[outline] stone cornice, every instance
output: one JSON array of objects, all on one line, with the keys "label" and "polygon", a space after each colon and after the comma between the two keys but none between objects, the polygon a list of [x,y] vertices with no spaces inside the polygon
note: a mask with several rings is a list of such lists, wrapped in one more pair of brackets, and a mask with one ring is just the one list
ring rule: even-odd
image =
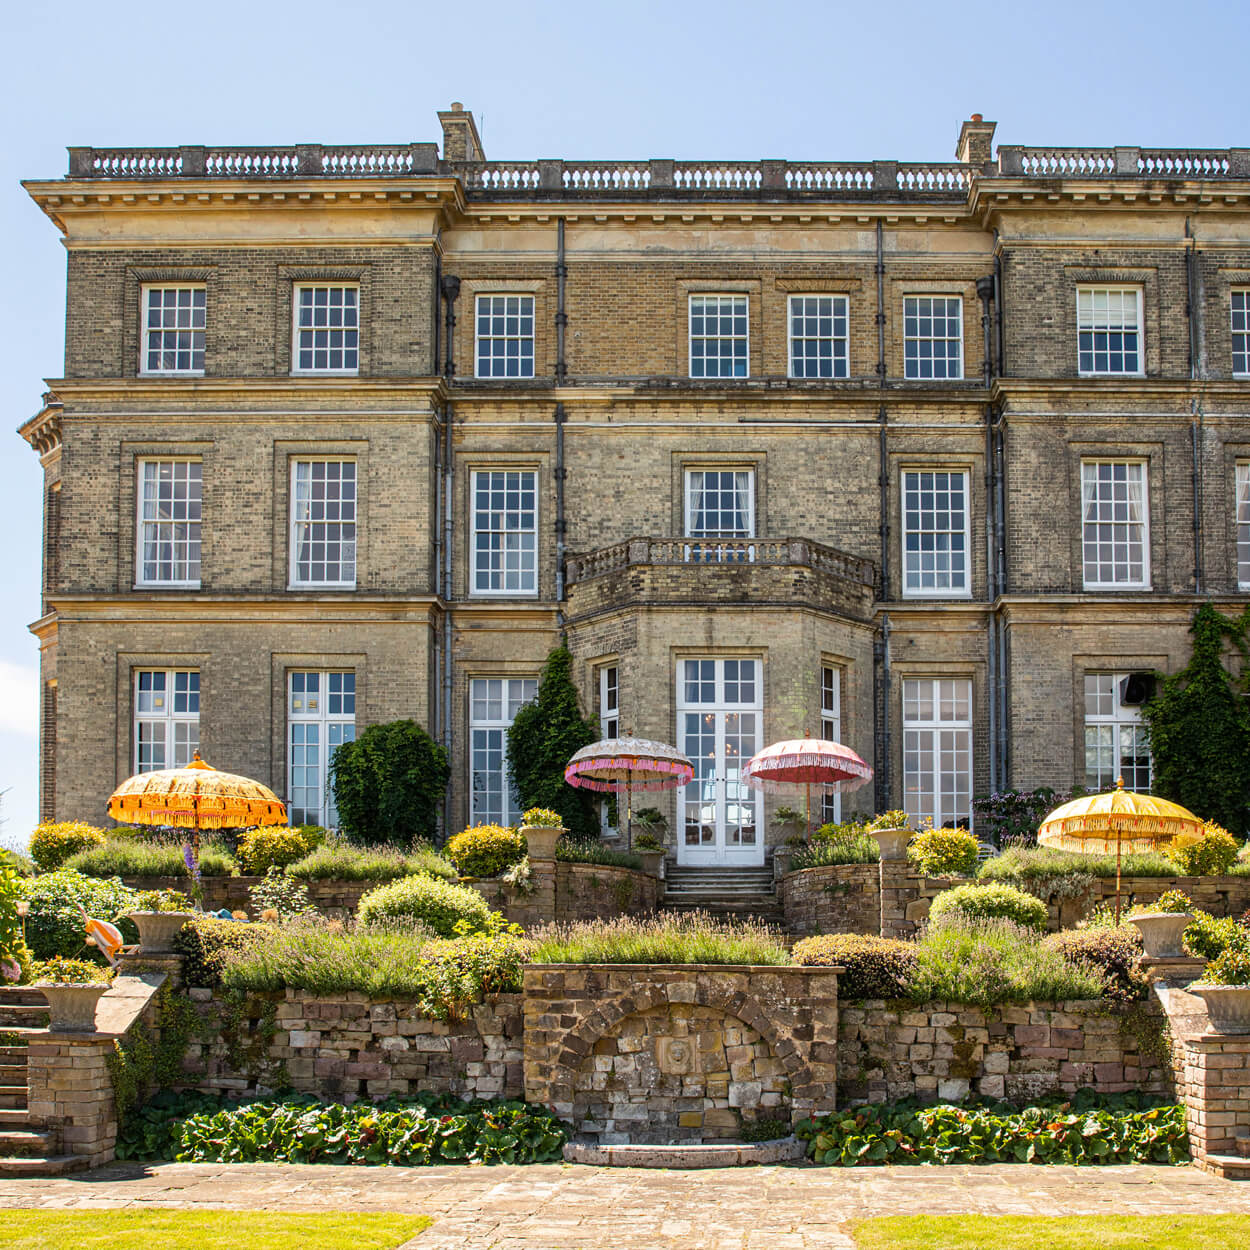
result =
[{"label": "stone cornice", "polygon": [[45,466],[59,455],[62,439],[62,419],[63,405],[50,392],[44,396],[45,404],[38,412],[19,427],[17,432],[36,452]]},{"label": "stone cornice", "polygon": [[1140,617],[1142,624],[1188,626],[1197,607],[1210,601],[1215,607],[1239,611],[1250,605],[1250,594],[1172,594],[1159,592],[1152,594],[1085,594],[1005,595],[998,598],[993,606],[1001,611],[1008,625],[1125,625]]}]

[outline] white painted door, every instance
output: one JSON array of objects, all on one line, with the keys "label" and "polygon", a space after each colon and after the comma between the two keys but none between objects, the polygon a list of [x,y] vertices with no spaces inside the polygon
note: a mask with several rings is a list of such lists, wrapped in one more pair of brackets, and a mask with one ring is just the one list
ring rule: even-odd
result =
[{"label": "white painted door", "polygon": [[762,795],[738,779],[742,764],[759,749],[762,724],[762,664],[756,659],[709,659],[679,660],[677,672],[677,709],[680,745],[694,766],[694,778],[678,792],[678,862],[683,865],[758,866],[764,863]]}]

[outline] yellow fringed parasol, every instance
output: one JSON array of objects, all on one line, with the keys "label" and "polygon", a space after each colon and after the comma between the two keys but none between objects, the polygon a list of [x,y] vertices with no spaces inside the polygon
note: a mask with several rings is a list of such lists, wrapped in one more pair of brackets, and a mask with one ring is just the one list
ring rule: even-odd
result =
[{"label": "yellow fringed parasol", "polygon": [[1160,798],[1124,790],[1123,778],[1118,778],[1115,790],[1072,800],[1048,814],[1038,828],[1038,843],[1051,848],[1090,854],[1109,854],[1114,848],[1117,863],[1116,886],[1116,921],[1120,918],[1121,859],[1126,846],[1130,852],[1156,850],[1169,845],[1186,845],[1198,840],[1204,833],[1203,821],[1184,807]]},{"label": "yellow fringed parasol", "polygon": [[249,778],[219,771],[203,761],[197,750],[191,763],[183,768],[154,771],[130,777],[115,790],[108,801],[108,815],[119,822],[200,830],[285,824],[287,819],[284,804],[269,788]]}]

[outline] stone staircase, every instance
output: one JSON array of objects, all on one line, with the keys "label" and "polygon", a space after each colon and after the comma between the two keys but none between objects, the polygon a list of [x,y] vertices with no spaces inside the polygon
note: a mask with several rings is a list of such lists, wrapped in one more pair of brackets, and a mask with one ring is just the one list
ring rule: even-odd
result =
[{"label": "stone staircase", "polygon": [[705,911],[719,918],[731,920],[755,919],[779,930],[784,930],[784,916],[776,891],[771,867],[751,868],[729,868],[679,867],[666,864],[665,888],[660,910],[671,912]]},{"label": "stone staircase", "polygon": [[29,1043],[47,1035],[47,1004],[43,994],[27,987],[0,987],[0,1175],[57,1175],[83,1168],[88,1164],[84,1157],[58,1153],[55,1134],[34,1128],[30,1123],[27,1100],[27,1053]]}]

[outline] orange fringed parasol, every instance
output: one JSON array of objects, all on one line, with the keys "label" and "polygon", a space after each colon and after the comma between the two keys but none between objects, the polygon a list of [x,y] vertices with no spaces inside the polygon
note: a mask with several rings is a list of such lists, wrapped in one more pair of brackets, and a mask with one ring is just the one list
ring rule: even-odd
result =
[{"label": "orange fringed parasol", "polygon": [[1160,798],[1125,790],[1120,777],[1116,790],[1074,799],[1051,812],[1038,827],[1038,843],[1049,848],[1092,854],[1108,854],[1114,849],[1117,860],[1116,895],[1116,920],[1120,915],[1120,868],[1123,851],[1133,852],[1155,850],[1170,845],[1187,845],[1201,838],[1204,831],[1203,821],[1184,807]]},{"label": "orange fringed parasol", "polygon": [[123,823],[176,827],[197,830],[286,824],[287,818],[284,805],[269,788],[249,778],[219,771],[203,761],[197,750],[191,763],[184,768],[161,770],[132,776],[115,789],[108,802],[108,816]]}]

